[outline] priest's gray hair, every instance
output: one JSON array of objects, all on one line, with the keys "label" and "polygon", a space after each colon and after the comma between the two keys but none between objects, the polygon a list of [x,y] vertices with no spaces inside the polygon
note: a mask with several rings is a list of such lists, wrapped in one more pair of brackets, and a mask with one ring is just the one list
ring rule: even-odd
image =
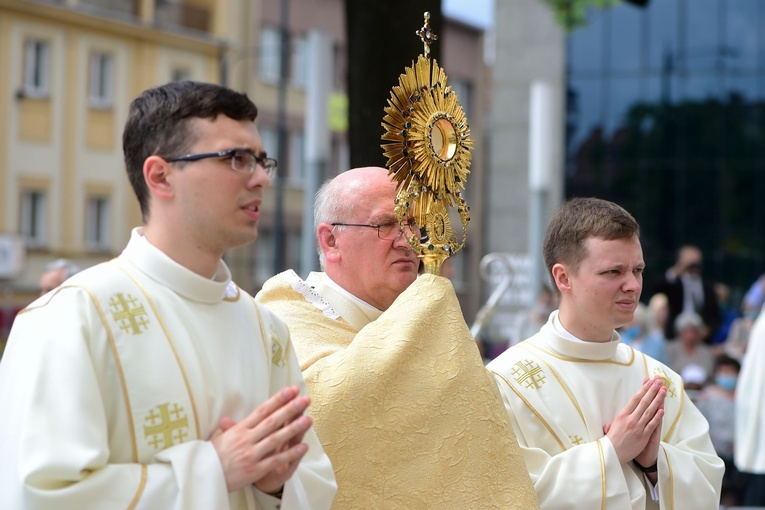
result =
[{"label": "priest's gray hair", "polygon": [[[352,198],[347,192],[348,187],[347,183],[337,182],[337,179],[331,179],[324,182],[315,195],[314,206],[314,233],[318,234],[317,228],[322,223],[346,222],[352,216],[354,205]],[[316,247],[319,259],[321,271],[325,270],[326,259],[316,234]]]}]

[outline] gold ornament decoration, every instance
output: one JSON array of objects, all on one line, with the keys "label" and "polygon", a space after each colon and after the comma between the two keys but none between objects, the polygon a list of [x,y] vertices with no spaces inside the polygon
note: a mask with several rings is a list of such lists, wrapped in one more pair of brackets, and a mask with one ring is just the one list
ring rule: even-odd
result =
[{"label": "gold ornament decoration", "polygon": [[[441,262],[464,248],[469,218],[469,209],[462,195],[470,168],[473,144],[467,119],[456,93],[448,86],[446,73],[430,55],[430,45],[439,38],[432,32],[427,11],[424,26],[416,32],[424,44],[424,52],[399,78],[399,84],[393,87],[382,124],[385,130],[381,140],[387,142],[382,145],[389,173],[399,186],[395,210],[398,219],[402,224],[409,215],[424,229],[421,237],[413,236],[408,238],[410,245],[424,262],[426,272],[439,275]],[[463,227],[462,241],[458,241],[448,213],[448,207],[457,207]]]}]

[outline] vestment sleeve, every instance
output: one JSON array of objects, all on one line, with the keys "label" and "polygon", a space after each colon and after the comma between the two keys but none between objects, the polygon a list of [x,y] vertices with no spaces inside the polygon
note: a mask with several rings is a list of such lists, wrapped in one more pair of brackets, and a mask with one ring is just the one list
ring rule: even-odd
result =
[{"label": "vestment sleeve", "polygon": [[[337,486],[331,462],[324,451],[313,427],[305,433],[303,440],[308,446],[308,450],[294,474],[285,485],[281,503],[281,510],[328,510],[331,506],[337,490]],[[301,396],[309,394],[286,325],[265,308],[261,307],[263,317],[267,324],[274,326],[275,336],[269,340],[279,342],[283,353],[282,363],[278,361],[272,365],[271,394],[274,394],[286,386],[299,386]],[[279,501],[255,490],[256,497],[263,510],[273,508],[274,503]],[[270,331],[270,326],[266,326],[266,331]],[[271,348],[273,352],[280,350]]]},{"label": "vestment sleeve", "polygon": [[724,463],[716,454],[710,438],[708,422],[687,396],[683,393],[683,402],[676,419],[676,423],[670,423],[666,418],[662,428],[664,437],[661,443],[658,458],[659,487],[661,507],[682,510],[704,509],[713,510],[718,507],[724,467]]}]

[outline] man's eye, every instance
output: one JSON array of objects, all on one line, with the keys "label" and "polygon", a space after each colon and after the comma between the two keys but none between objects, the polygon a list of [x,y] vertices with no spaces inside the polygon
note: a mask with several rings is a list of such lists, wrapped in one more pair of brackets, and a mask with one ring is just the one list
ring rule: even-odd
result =
[{"label": "man's eye", "polygon": [[244,166],[248,164],[250,157],[248,156],[250,155],[245,152],[235,152],[232,156],[237,166]]}]

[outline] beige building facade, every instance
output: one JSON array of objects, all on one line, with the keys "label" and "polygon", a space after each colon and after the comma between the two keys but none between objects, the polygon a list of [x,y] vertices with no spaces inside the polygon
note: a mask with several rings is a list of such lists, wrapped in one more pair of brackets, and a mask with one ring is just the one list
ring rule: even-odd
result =
[{"label": "beige building facade", "polygon": [[227,35],[230,18],[237,18],[237,1],[172,2],[159,0],[70,0],[48,1],[0,0],[0,161],[0,335],[4,338],[15,312],[36,297],[39,274],[47,263],[60,257],[72,259],[85,267],[110,258],[122,251],[132,227],[141,223],[140,211],[124,172],[121,137],[130,101],[144,89],[179,78],[218,81],[222,35]]},{"label": "beige building facade", "polygon": [[[343,0],[289,0],[288,21],[289,54],[283,111],[279,101],[282,3],[276,0],[0,0],[0,340],[6,336],[14,314],[37,296],[39,275],[46,264],[58,258],[70,258],[85,268],[118,255],[126,243],[131,229],[141,223],[140,211],[124,171],[121,137],[130,101],[146,88],[174,80],[189,79],[221,83],[247,93],[259,107],[257,123],[269,155],[277,156],[280,129],[284,127],[286,145],[278,164],[283,193],[282,217],[285,267],[298,268],[303,222],[305,170],[306,65],[308,33],[319,28],[331,36],[333,57],[330,107],[331,153],[324,178],[348,169],[347,128],[347,101],[345,93],[346,45]],[[483,248],[481,207],[486,161],[483,135],[491,78],[483,57],[484,34],[481,30],[446,18],[441,40],[443,65],[466,110],[476,144],[467,198],[473,212],[467,249],[455,259],[458,270],[454,280],[469,321],[480,304],[480,281],[477,268]],[[274,188],[265,194],[259,242],[226,255],[236,282],[253,293],[274,271],[276,194]],[[401,56],[401,71],[414,56]]]}]

